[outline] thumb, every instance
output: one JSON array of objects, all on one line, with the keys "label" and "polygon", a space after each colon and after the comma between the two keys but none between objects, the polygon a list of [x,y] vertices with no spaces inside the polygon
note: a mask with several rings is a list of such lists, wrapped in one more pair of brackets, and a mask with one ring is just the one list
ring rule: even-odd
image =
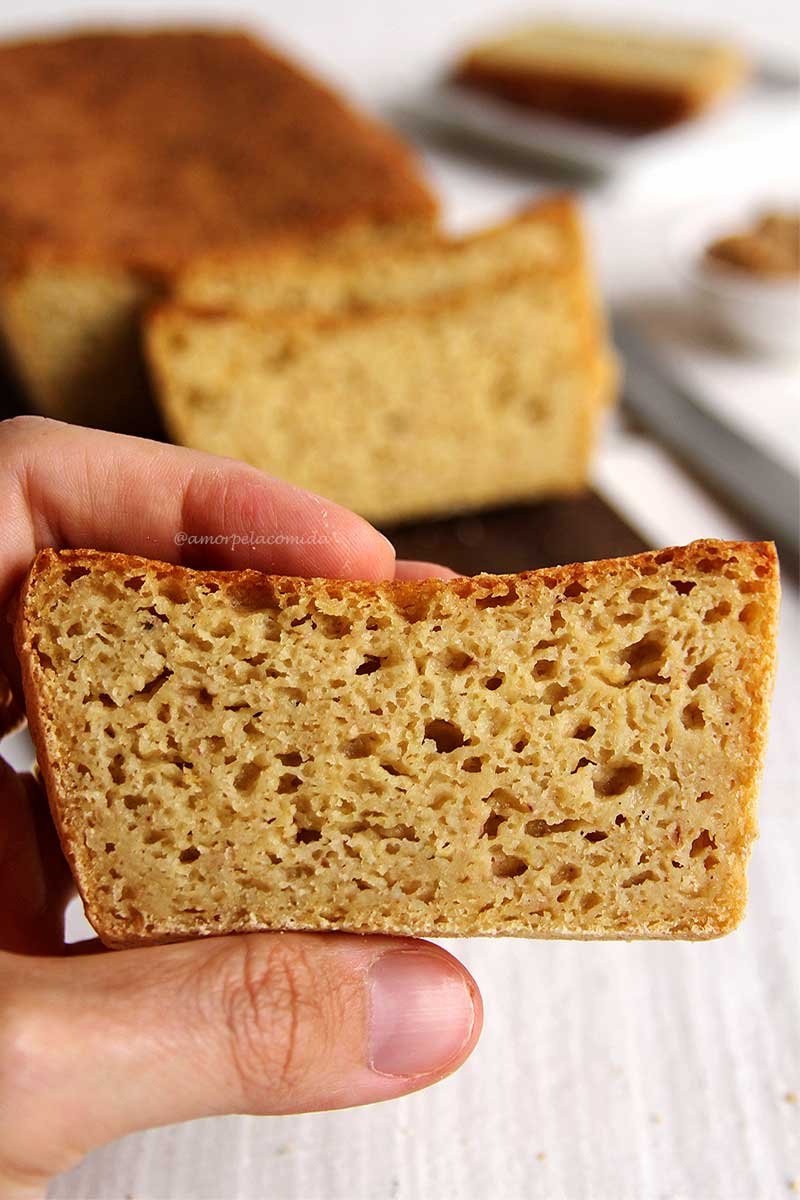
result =
[{"label": "thumb", "polygon": [[467,971],[451,956],[431,943],[394,938],[289,933],[250,935],[62,960],[0,956],[0,1167],[0,1194],[5,1174],[10,1196],[35,1196],[44,1179],[71,1166],[91,1148],[133,1130],[204,1116],[235,1112],[278,1114],[344,1107],[393,1098],[435,1082],[460,1065],[478,1040],[482,1016],[479,992]]}]

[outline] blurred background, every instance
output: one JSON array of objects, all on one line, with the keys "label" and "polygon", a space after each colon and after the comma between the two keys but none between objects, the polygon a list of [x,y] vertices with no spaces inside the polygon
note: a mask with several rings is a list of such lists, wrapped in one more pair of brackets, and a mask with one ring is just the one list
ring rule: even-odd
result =
[{"label": "blurred background", "polygon": [[[537,548],[525,542],[531,531],[487,514],[400,532],[399,547],[467,569],[493,569],[513,541],[518,566],[686,542],[696,537],[771,537],[779,542],[784,580],[780,668],[747,920],[720,943],[606,945],[471,941],[458,948],[483,989],[488,1020],[481,1046],[460,1074],[426,1093],[367,1110],[281,1119],[229,1118],[150,1132],[105,1148],[51,1187],[52,1197],[319,1200],[545,1197],[549,1200],[757,1200],[800,1192],[800,1017],[798,844],[797,677],[799,633],[797,593],[800,315],[797,266],[777,278],[708,251],[729,235],[758,236],[763,215],[800,211],[800,9],[795,0],[703,0],[669,7],[657,0],[560,3],[558,19],[623,23],[644,32],[673,29],[737,44],[753,63],[753,77],[716,110],[670,130],[635,136],[525,110],[446,82],[452,63],[470,46],[502,29],[554,12],[546,5],[447,0],[385,4],[359,0],[240,3],[83,3],[6,0],[0,9],[0,36],[13,37],[80,26],[237,25],[259,33],[400,131],[416,148],[442,204],[446,227],[460,233],[504,216],[539,194],[567,187],[580,195],[625,380],[621,408],[610,419],[595,461],[592,506],[552,508],[534,519]],[[4,749],[21,762],[27,752],[19,737]]]}]

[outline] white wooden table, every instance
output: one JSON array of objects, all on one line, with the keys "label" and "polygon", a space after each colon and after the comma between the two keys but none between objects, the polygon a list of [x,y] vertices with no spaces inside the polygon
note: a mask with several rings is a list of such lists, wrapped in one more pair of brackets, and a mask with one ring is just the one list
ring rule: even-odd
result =
[{"label": "white wooden table", "polygon": [[[797,751],[799,614],[797,593],[787,585],[783,610],[781,664],[747,918],[736,934],[707,944],[590,944],[473,940],[456,947],[483,989],[487,1017],[482,1043],[462,1072],[429,1091],[374,1108],[300,1117],[214,1119],[137,1135],[95,1152],[77,1169],[53,1183],[49,1196],[77,1200],[474,1200],[780,1200],[800,1184],[800,1076],[800,816]],[[494,5],[476,0],[411,0],[392,5],[372,0],[265,2],[236,5],[236,16],[273,34],[361,100],[374,106],[435,68],[454,45],[499,17]],[[721,162],[701,155],[672,169],[625,181],[588,200],[606,292],[615,299],[637,292],[647,281],[637,243],[657,240],[672,212],[736,190],[752,192],[792,180],[798,144],[784,152],[767,140]],[[738,536],[736,524],[653,443],[612,430],[597,466],[597,487],[655,544],[675,544],[700,536]],[[492,217],[530,195],[537,182],[521,170],[493,169],[440,150],[425,156],[454,226]],[[694,0],[670,13],[673,21],[720,27],[762,48],[783,51],[800,44],[800,11],[795,0]],[[0,12],[0,33],[87,19],[208,19],[226,7],[207,3],[77,3],[6,0]],[[662,0],[604,3],[603,12],[664,14]],[[773,418],[797,426],[799,414],[788,407]],[[574,3],[558,7],[585,13],[596,5]]]}]

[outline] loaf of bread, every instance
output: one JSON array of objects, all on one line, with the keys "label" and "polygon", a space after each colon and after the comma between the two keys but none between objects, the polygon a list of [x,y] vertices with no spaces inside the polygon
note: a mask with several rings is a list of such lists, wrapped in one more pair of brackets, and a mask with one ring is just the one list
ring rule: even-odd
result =
[{"label": "loaf of bread", "polygon": [[560,199],[544,203],[493,231],[454,242],[437,240],[402,251],[375,248],[365,255],[304,257],[289,248],[270,259],[207,263],[183,278],[181,297],[158,307],[147,320],[146,346],[164,422],[174,440],[185,445],[241,459],[383,523],[580,490],[586,484],[599,418],[614,392],[615,370],[591,278],[575,203]]},{"label": "loaf of bread", "polygon": [[0,45],[0,109],[8,116],[0,125],[0,323],[13,361],[40,412],[81,422],[125,429],[143,420],[145,383],[137,330],[138,313],[194,255],[252,247],[293,232],[344,243],[417,236],[430,229],[436,205],[405,148],[390,132],[350,108],[329,90],[253,39],[240,33],[175,31],[151,33],[100,33]]},{"label": "loaf of bread", "polygon": [[453,77],[459,82],[538,111],[632,132],[646,132],[674,125],[702,112],[741,84],[747,73],[747,62],[736,48],[721,42],[710,42],[684,36],[557,23],[539,23],[484,42],[468,52],[458,64]]},{"label": "loaf of bread", "polygon": [[22,592],[16,630],[29,718],[54,817],[93,925],[110,946],[247,930],[333,929],[404,934],[705,938],[728,932],[742,916],[774,665],[778,576],[773,546],[706,541],[683,548],[521,574],[393,584],[269,577],[253,572],[199,572],[128,556],[88,551],[40,552]]}]

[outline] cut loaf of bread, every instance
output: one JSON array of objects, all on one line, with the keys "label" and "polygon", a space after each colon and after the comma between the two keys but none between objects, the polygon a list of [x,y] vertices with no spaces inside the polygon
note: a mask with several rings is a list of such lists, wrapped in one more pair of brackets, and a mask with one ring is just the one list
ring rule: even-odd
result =
[{"label": "cut loaf of bread", "polygon": [[16,633],[31,728],[60,837],[95,928],[110,946],[248,930],[333,929],[404,934],[707,938],[732,930],[742,915],[774,664],[778,576],[774,548],[768,544],[700,542],[684,548],[522,574],[383,584],[196,571],[110,553],[44,550],[36,559],[21,597]]},{"label": "cut loaf of bread", "polygon": [[287,248],[273,259],[206,265],[182,280],[182,299],[159,306],[147,321],[146,346],[161,410],[171,436],[182,444],[240,459],[343,504],[376,521],[387,522],[579,490],[585,486],[599,419],[614,390],[615,369],[594,291],[576,207],[571,200],[546,201],[497,229],[455,242],[440,240],[399,251],[305,259]]},{"label": "cut loaf of bread", "polygon": [[455,80],[535,110],[633,132],[647,132],[679,123],[705,110],[740,84],[748,72],[747,62],[738,49],[723,42],[706,41],[676,34],[544,22],[491,39],[473,48],[461,60],[454,73]]},{"label": "cut loaf of bread", "polygon": [[39,409],[50,416],[113,427],[131,427],[147,416],[137,321],[142,309],[194,255],[259,247],[275,239],[299,236],[349,243],[418,236],[432,227],[436,206],[407,148],[386,129],[350,108],[332,91],[254,39],[237,32],[176,30],[155,32],[91,33],[0,45],[0,108],[14,117],[0,123],[0,324],[13,362]]}]

